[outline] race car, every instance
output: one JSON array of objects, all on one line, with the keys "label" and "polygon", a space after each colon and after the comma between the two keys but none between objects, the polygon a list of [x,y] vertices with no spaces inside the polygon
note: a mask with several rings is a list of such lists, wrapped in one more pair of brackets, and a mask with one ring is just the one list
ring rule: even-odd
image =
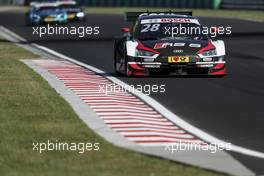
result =
[{"label": "race car", "polygon": [[76,1],[68,0],[70,1],[59,1],[57,2],[60,8],[62,8],[65,12],[66,10],[66,12],[68,16],[68,21],[84,21],[86,20],[86,16],[83,10],[79,7],[77,5]]},{"label": "race car", "polygon": [[46,23],[66,23],[67,21],[68,20],[66,11],[60,8],[56,2],[44,2],[42,3],[31,3],[31,5],[30,9],[26,14],[26,24],[29,25],[36,25]]},{"label": "race car", "polygon": [[[215,75],[222,76],[226,74],[225,49],[225,43],[221,40],[213,41],[210,36],[203,33],[203,26],[199,23],[198,19],[192,16],[192,12],[149,13],[128,12],[126,15],[127,22],[133,22],[132,28],[122,28],[123,36],[115,38],[114,49],[114,70],[116,74],[122,74],[128,76],[168,75]],[[186,29],[185,32],[179,32],[179,30],[184,28]],[[195,33],[192,31],[187,29],[196,29]]]}]

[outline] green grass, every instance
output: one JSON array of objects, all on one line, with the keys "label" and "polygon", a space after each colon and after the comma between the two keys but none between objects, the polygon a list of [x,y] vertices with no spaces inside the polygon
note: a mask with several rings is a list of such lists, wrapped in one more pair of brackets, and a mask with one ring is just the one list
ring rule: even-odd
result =
[{"label": "green grass", "polygon": [[[116,147],[99,137],[82,122],[76,115],[68,104],[49,86],[47,82],[17,59],[25,59],[36,58],[36,56],[4,40],[0,40],[0,134],[0,171],[1,175],[10,176],[37,176],[64,176],[70,175],[82,176],[84,175],[95,176],[170,176],[175,175],[188,176],[194,175],[199,176],[213,176],[218,174],[193,167],[183,165],[168,161],[147,156]],[[32,150],[33,147],[32,142],[46,142],[47,140],[65,142],[85,142],[100,143],[100,151],[87,152],[80,154],[75,151],[47,151],[41,154]]]},{"label": "green grass", "polygon": [[189,11],[193,11],[193,15],[197,16],[212,17],[234,18],[243,19],[248,19],[260,21],[264,21],[264,11],[259,11],[239,10],[222,10],[202,9],[178,9],[158,8],[148,8],[128,7],[118,7],[114,8],[104,7],[88,7],[84,10],[88,13],[95,14],[93,13],[100,14],[124,14],[124,12],[130,11],[134,12],[139,11],[148,11],[146,10],[153,11],[170,11],[168,10],[177,11],[182,11],[186,10]]}]

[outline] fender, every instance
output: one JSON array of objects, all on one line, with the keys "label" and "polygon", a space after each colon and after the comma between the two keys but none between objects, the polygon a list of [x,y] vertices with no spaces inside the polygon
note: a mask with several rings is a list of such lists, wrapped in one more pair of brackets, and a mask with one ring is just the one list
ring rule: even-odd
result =
[{"label": "fender", "polygon": [[129,41],[126,41],[125,43],[128,57],[129,56],[135,57],[136,53],[135,50],[136,52],[136,48],[138,44],[138,42],[136,41],[131,41],[133,40]]},{"label": "fender", "polygon": [[220,40],[216,40],[218,41],[212,41],[212,43],[216,48],[217,57],[218,56],[224,56],[226,54],[225,50],[225,46],[224,41]]}]

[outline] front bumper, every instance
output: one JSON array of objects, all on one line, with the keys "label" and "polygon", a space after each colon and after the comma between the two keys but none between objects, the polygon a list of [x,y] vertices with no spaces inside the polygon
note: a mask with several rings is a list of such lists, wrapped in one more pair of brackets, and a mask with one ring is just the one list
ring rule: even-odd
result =
[{"label": "front bumper", "polygon": [[64,18],[52,17],[45,17],[38,20],[34,19],[31,20],[32,25],[33,24],[41,24],[56,23],[66,23],[67,21],[68,20]]},{"label": "front bumper", "polygon": [[203,62],[181,63],[174,63],[150,62],[128,62],[128,65],[127,74],[131,76],[138,76],[159,75],[207,75],[224,76],[226,73],[226,62],[224,61],[214,61],[210,62]]},{"label": "front bumper", "polygon": [[85,21],[86,17],[85,15],[82,16],[78,16],[77,13],[68,13],[67,16],[68,21]]},{"label": "front bumper", "polygon": [[67,16],[66,15],[64,16],[50,16],[43,18],[43,22],[46,23],[57,23],[55,22],[63,23],[67,22]]}]

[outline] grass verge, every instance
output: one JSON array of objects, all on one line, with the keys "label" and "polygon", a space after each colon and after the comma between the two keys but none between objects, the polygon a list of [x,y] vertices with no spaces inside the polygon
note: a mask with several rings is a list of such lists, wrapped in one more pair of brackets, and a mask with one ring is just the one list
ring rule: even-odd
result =
[{"label": "grass verge", "polygon": [[124,12],[130,11],[134,12],[141,11],[148,11],[146,10],[153,11],[170,11],[168,10],[175,11],[185,11],[183,10],[189,11],[193,11],[193,15],[197,16],[208,17],[216,17],[231,18],[244,19],[260,21],[264,21],[264,11],[259,11],[239,10],[224,10],[200,9],[182,9],[162,8],[150,8],[130,7],[116,7],[112,8],[106,7],[89,7],[85,8],[86,13],[99,14],[124,14]]},{"label": "grass verge", "polygon": [[[186,166],[168,161],[146,156],[140,154],[115,147],[98,136],[83,123],[76,115],[68,104],[36,73],[19,61],[18,59],[35,58],[36,56],[4,40],[0,40],[0,134],[0,171],[1,175],[10,176],[22,175],[33,176],[37,175],[40,176],[54,175],[59,176],[76,175],[80,176],[84,175],[97,176],[135,176],[160,176],[178,175],[185,176],[193,175],[200,176],[218,175],[218,174],[193,167]],[[100,150],[81,154],[75,151],[47,151],[41,154],[32,150],[33,147],[32,142],[46,142],[47,140],[63,142],[87,142],[100,142]]]}]

